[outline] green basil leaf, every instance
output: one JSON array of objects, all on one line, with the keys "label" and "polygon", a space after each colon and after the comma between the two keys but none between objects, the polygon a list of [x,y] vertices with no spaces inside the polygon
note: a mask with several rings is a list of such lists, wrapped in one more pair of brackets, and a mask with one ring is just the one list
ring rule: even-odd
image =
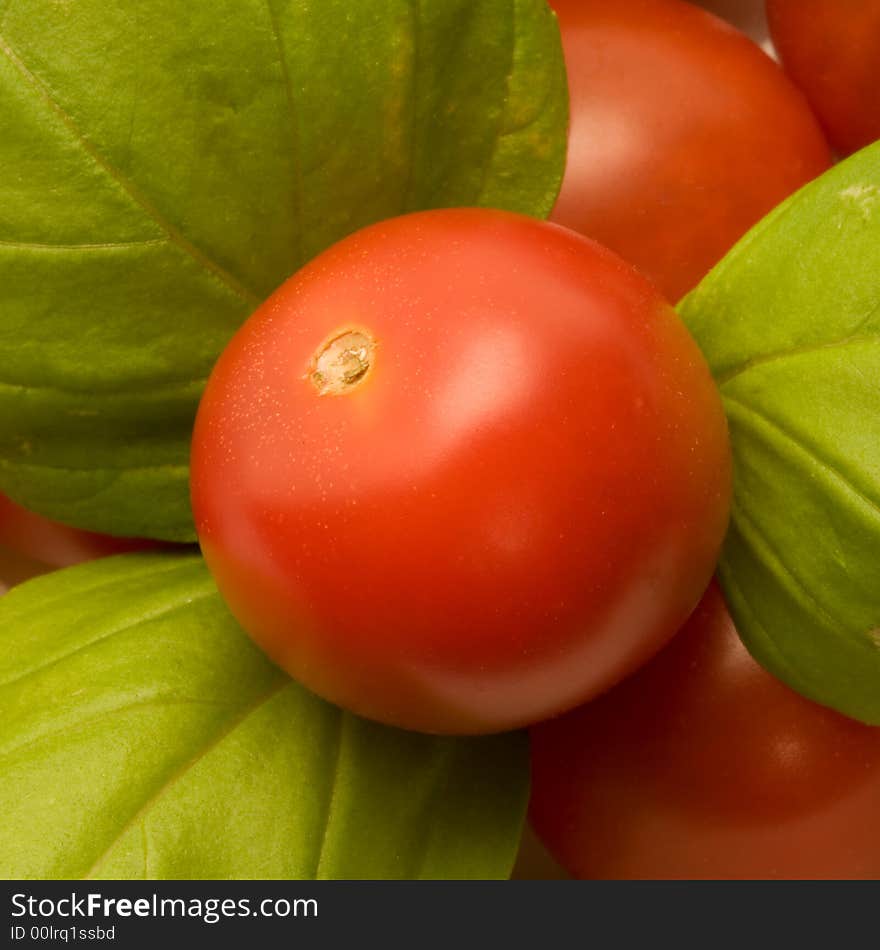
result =
[{"label": "green basil leaf", "polygon": [[861,720],[880,725],[880,143],[842,163],[788,201],[757,226],[681,305],[681,312],[709,359],[727,407],[735,458],[735,484],[732,524],[719,572],[740,634],[758,660],[799,692]]},{"label": "green basil leaf", "polygon": [[189,430],[204,380],[228,338],[263,298],[314,254],[363,225],[407,211],[437,206],[492,205],[541,216],[549,213],[563,172],[568,93],[558,29],[545,0],[162,0],[0,0],[0,489],[41,513],[91,530],[176,540],[193,539],[187,484]]},{"label": "green basil leaf", "polygon": [[274,668],[229,616],[199,556],[176,555],[122,555],[32,580],[0,598],[0,876],[7,878],[494,878],[510,875],[529,791],[527,743],[523,733],[475,739],[438,738],[378,726],[321,701]]}]

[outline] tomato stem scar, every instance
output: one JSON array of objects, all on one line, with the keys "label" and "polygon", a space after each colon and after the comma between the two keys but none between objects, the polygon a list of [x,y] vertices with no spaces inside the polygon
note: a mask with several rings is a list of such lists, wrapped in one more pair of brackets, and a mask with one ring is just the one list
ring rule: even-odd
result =
[{"label": "tomato stem scar", "polygon": [[342,395],[352,390],[365,378],[371,367],[376,344],[372,337],[364,331],[350,330],[344,332],[321,345],[312,359],[312,367],[308,377],[321,395]]}]

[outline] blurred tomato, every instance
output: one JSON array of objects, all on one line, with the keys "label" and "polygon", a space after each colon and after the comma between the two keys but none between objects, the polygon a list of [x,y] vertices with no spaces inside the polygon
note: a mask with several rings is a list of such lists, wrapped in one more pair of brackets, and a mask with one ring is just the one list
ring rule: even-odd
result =
[{"label": "blurred tomato", "polygon": [[767,14],[772,37],[787,72],[807,96],[825,128],[831,142],[841,154],[849,154],[880,138],[880,0],[767,0]]},{"label": "blurred tomato", "polygon": [[751,226],[783,199],[830,166],[830,153],[820,128],[802,96],[774,62],[749,39],[713,15],[679,0],[550,0],[559,17],[569,76],[571,117],[567,170],[552,219],[603,243],[649,275],[673,302],[693,287]]},{"label": "blurred tomato", "polygon": [[718,586],[714,582],[681,633],[647,666],[597,701],[532,729],[533,791],[530,812],[534,827],[552,854],[575,876],[593,878],[877,878],[880,871],[880,727],[865,726],[802,698],[757,665],[739,640]]},{"label": "blurred tomato", "polygon": [[[31,562],[31,568],[41,565],[53,568],[64,567],[103,556],[154,547],[156,543],[144,540],[117,538],[84,531],[52,521],[22,507],[4,495],[0,494],[0,546],[21,556],[22,563]],[[6,559],[12,568],[13,559],[7,555]]]}]

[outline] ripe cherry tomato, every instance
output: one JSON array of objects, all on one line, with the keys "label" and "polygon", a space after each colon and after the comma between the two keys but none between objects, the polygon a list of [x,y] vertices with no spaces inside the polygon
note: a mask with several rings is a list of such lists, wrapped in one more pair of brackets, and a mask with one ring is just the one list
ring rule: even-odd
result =
[{"label": "ripe cherry tomato", "polygon": [[155,546],[153,542],[136,539],[118,538],[80,530],[48,519],[24,508],[0,493],[0,546],[21,555],[28,560],[53,568],[60,568],[96,558]]},{"label": "ripe cherry tomato", "polygon": [[741,645],[717,584],[713,584],[682,631],[650,664],[597,701],[532,729],[533,783],[530,820],[553,855],[576,876],[594,878],[876,878],[880,873],[880,728],[866,726],[802,698],[761,668]]},{"label": "ripe cherry tomato", "polygon": [[880,138],[880,0],[767,0],[767,15],[772,37],[787,72],[808,97],[835,148],[844,155],[855,151]]},{"label": "ripe cherry tomato", "polygon": [[610,685],[659,649],[693,608],[712,571],[728,517],[730,463],[725,418],[705,362],[673,310],[646,281],[610,252],[563,228],[505,212],[465,209],[414,214],[369,227],[325,252],[277,291],[235,336],[209,380],[196,422],[192,455],[192,498],[202,549],[224,596],[241,623],[280,665],[317,693],[366,716],[405,727],[436,732],[485,732],[512,728],[564,709]]},{"label": "ripe cherry tomato", "polygon": [[829,167],[830,153],[820,128],[801,95],[776,64],[749,39],[710,13],[678,0],[550,0],[559,18],[569,76],[571,117],[567,170],[552,219],[600,241],[648,274],[672,301],[689,291],[750,227],[790,194]]}]

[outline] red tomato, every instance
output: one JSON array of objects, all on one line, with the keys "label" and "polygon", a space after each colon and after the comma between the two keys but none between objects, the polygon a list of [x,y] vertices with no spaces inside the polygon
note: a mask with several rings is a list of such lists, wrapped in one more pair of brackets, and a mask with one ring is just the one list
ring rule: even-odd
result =
[{"label": "red tomato", "polygon": [[587,878],[876,878],[880,871],[880,728],[865,726],[802,698],[761,668],[741,645],[717,585],[713,584],[680,634],[646,667],[597,701],[532,730],[533,784],[530,820],[547,847],[574,875]]},{"label": "red tomato", "polygon": [[0,545],[30,560],[52,568],[60,568],[104,556],[152,547],[154,543],[149,541],[113,537],[80,530],[45,518],[22,507],[0,493]]},{"label": "red tomato", "polygon": [[831,142],[840,153],[849,154],[880,138],[880,0],[858,0],[852,3],[841,0],[767,0],[767,15],[772,37],[787,72],[807,96],[825,128]]},{"label": "red tomato", "polygon": [[551,0],[559,18],[569,76],[571,117],[567,170],[552,219],[604,243],[651,277],[672,301],[689,291],[751,226],[787,196],[829,167],[830,153],[820,128],[801,95],[772,60],[749,39],[710,13],[678,0]]},{"label": "red tomato", "polygon": [[405,727],[436,732],[486,732],[519,726],[573,705],[609,686],[659,648],[694,607],[712,571],[728,517],[730,463],[725,418],[707,365],[673,310],[644,279],[610,252],[563,228],[505,212],[465,209],[414,214],[369,227],[325,252],[277,291],[237,333],[209,380],[197,417],[192,454],[192,497],[201,546],[223,594],[241,623],[280,665],[317,693],[366,716]]}]

